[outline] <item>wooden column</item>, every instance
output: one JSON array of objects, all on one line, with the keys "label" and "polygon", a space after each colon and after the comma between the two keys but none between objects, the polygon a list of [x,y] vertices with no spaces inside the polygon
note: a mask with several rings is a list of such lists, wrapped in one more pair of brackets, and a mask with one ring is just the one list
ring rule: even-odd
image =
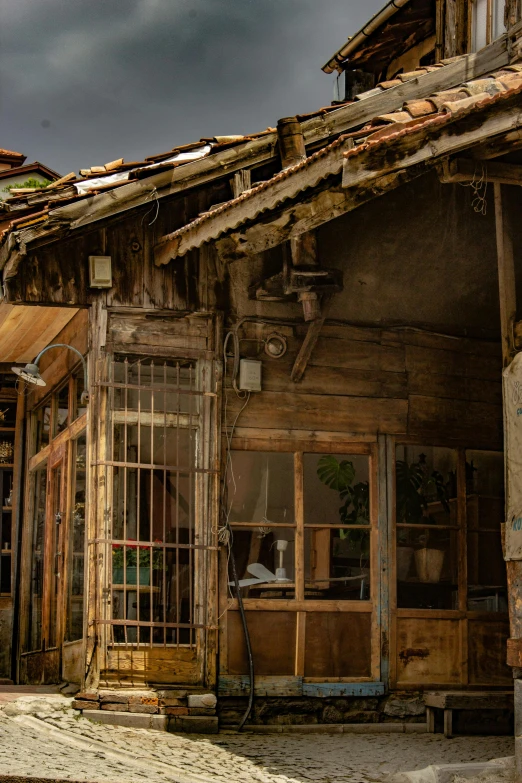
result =
[{"label": "wooden column", "polygon": [[505,11],[504,18],[506,26],[508,30],[516,24],[522,20],[522,0],[506,0],[505,5]]},{"label": "wooden column", "polygon": [[[507,367],[512,360],[515,352],[514,345],[514,326],[516,318],[516,294],[513,243],[509,220],[505,206],[505,187],[495,182],[494,189],[499,290],[503,367]],[[519,647],[522,643],[522,561],[511,560],[506,562],[510,628],[511,646]],[[515,691],[515,724],[517,783],[522,783],[522,668],[514,666],[513,672]],[[509,459],[509,454],[505,452],[505,460]]]}]

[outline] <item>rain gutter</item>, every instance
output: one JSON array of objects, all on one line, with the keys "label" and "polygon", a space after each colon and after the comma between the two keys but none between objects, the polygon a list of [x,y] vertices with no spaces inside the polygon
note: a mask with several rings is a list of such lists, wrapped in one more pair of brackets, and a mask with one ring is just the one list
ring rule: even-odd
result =
[{"label": "rain gutter", "polygon": [[350,54],[354,51],[370,36],[399,10],[410,2],[410,0],[391,0],[383,9],[373,16],[367,24],[357,33],[349,39],[323,67],[322,70],[327,73],[331,73],[335,70],[342,72],[342,64]]}]

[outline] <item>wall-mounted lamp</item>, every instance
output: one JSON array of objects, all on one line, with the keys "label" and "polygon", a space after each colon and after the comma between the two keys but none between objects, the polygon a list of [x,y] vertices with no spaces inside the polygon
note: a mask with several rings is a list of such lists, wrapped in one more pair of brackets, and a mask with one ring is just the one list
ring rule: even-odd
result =
[{"label": "wall-mounted lamp", "polygon": [[25,367],[18,367],[14,366],[11,368],[14,373],[29,384],[39,386],[45,386],[46,383],[39,373],[38,363],[45,352],[51,349],[60,347],[69,349],[75,352],[79,357],[82,363],[84,374],[84,390],[81,396],[81,401],[84,405],[89,401],[88,384],[87,364],[83,356],[77,349],[70,345],[66,344],[54,344],[46,347],[40,352],[32,363],[27,363]]}]

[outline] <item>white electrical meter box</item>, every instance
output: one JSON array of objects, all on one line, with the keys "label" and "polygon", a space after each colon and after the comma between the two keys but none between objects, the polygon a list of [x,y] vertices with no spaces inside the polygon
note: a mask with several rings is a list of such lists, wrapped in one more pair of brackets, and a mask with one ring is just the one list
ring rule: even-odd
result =
[{"label": "white electrical meter box", "polygon": [[239,384],[239,389],[243,391],[256,392],[262,391],[261,383],[262,365],[261,361],[246,359],[240,359]]},{"label": "white electrical meter box", "polygon": [[111,288],[113,284],[112,281],[112,261],[110,256],[89,256],[89,269],[90,279],[89,283],[90,287],[99,288]]}]

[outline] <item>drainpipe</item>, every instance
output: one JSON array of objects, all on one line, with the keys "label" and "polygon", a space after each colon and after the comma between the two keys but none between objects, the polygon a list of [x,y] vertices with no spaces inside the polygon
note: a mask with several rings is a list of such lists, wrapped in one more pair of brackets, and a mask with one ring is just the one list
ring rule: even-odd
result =
[{"label": "drainpipe", "polygon": [[354,51],[371,35],[398,11],[410,2],[410,0],[391,0],[383,9],[373,16],[369,22],[357,33],[346,42],[342,48],[338,50],[334,56],[323,66],[322,70],[326,73],[333,73],[334,70],[343,71],[342,62]]}]

